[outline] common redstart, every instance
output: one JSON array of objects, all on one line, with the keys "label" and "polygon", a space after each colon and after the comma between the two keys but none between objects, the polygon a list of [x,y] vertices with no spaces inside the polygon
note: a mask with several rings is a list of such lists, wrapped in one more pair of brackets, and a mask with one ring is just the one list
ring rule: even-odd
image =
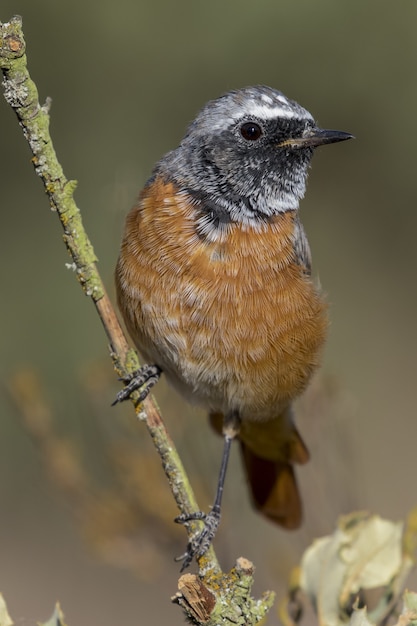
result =
[{"label": "common redstart", "polygon": [[294,424],[292,402],[302,393],[319,363],[328,325],[327,306],[320,289],[311,277],[311,259],[309,245],[299,217],[299,200],[304,196],[309,166],[315,147],[353,138],[350,133],[320,129],[309,112],[279,91],[262,85],[233,91],[207,103],[190,126],[179,146],[161,158],[128,216],[116,271],[117,301],[132,340],[147,363],[129,379],[115,402],[124,400],[135,390],[140,388],[142,401],[163,372],[181,394],[207,409],[214,427],[224,435],[224,450],[215,502],[209,513],[178,517],[177,522],[204,519],[204,529],[190,541],[183,557],[183,569],[207,550],[219,524],[224,480],[232,439],[238,438],[255,507],[272,520],[289,529],[298,527],[302,519],[301,502],[292,465],[306,463],[310,455]]}]

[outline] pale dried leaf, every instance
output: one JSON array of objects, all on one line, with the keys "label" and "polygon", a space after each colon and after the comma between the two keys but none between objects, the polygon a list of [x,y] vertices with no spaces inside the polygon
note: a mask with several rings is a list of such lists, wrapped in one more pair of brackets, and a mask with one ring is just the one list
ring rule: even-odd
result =
[{"label": "pale dried leaf", "polygon": [[304,553],[301,564],[300,586],[307,594],[316,610],[320,625],[335,626],[339,624],[339,605],[338,600],[341,587],[343,583],[346,571],[346,565],[340,560],[338,552],[341,532],[337,530],[334,535],[316,540]]},{"label": "pale dried leaf", "polygon": [[413,592],[411,592],[407,590],[408,591],[405,591],[403,596],[404,604],[403,612],[406,611],[412,612],[417,614],[417,593]]},{"label": "pale dried leaf", "polygon": [[371,622],[368,618],[367,612],[366,608],[359,608],[355,607],[349,621],[349,626],[374,626],[373,622]]},{"label": "pale dried leaf", "polygon": [[402,572],[402,523],[395,523],[364,513],[356,513],[340,518],[337,530],[333,535],[316,540],[304,554],[301,565],[300,586],[308,595],[316,610],[320,625],[337,626],[342,623],[342,617],[352,596],[360,590],[386,586]]},{"label": "pale dried leaf", "polygon": [[60,607],[59,603],[56,603],[53,614],[52,615],[50,619],[46,622],[39,625],[40,626],[66,626],[65,622],[64,621],[64,616]]},{"label": "pale dried leaf", "polygon": [[2,594],[0,592],[0,626],[12,626],[13,622],[8,613],[6,604]]},{"label": "pale dried leaf", "polygon": [[406,591],[403,596],[404,603],[402,612],[398,620],[398,626],[410,626],[408,625],[416,626],[417,622],[417,593]]},{"label": "pale dried leaf", "polygon": [[340,558],[347,564],[346,594],[355,594],[361,589],[369,589],[387,585],[400,569],[402,560],[402,536],[403,522],[396,523],[373,516],[362,522],[346,534],[350,541],[341,547]]}]

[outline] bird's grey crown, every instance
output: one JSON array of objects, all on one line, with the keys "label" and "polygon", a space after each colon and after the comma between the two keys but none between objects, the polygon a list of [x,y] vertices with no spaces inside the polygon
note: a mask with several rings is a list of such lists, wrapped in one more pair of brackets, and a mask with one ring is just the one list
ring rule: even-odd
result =
[{"label": "bird's grey crown", "polygon": [[[294,101],[289,99],[281,92],[265,86],[255,86],[229,92],[215,100],[208,102],[192,122],[179,146],[163,157],[154,170],[154,175],[160,174],[174,181],[181,190],[190,194],[208,210],[203,222],[224,225],[230,222],[238,222],[257,227],[273,216],[289,210],[296,210],[305,190],[307,173],[313,150],[309,148],[301,149],[279,148],[279,143],[290,137],[300,137],[306,129],[314,127],[315,123],[310,113]],[[247,121],[258,123],[262,129],[262,138],[258,141],[246,142],[240,131],[241,124]]]},{"label": "bird's grey crown", "polygon": [[246,117],[263,120],[282,118],[283,119],[292,119],[307,120],[314,123],[314,119],[310,113],[296,102],[288,98],[281,92],[266,86],[253,86],[237,90],[233,90],[206,104],[189,127],[187,134],[197,134],[225,130],[234,122]]}]

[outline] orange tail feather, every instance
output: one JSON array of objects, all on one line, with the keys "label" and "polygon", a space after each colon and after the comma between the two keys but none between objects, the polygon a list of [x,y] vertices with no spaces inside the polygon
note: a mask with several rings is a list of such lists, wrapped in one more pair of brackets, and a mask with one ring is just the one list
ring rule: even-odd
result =
[{"label": "orange tail feather", "polygon": [[240,441],[243,461],[255,508],[269,519],[288,529],[295,529],[300,526],[302,519],[302,505],[293,468],[290,463],[283,461],[273,461],[256,456],[244,443]]},{"label": "orange tail feather", "polygon": [[[276,419],[266,422],[242,422],[239,438],[243,462],[254,505],[257,510],[271,520],[287,529],[295,529],[300,526],[302,519],[302,504],[293,467],[293,464],[305,464],[309,459],[309,452],[293,422],[291,407]],[[222,431],[223,416],[219,413],[211,413],[210,420],[213,427],[220,435]]]}]

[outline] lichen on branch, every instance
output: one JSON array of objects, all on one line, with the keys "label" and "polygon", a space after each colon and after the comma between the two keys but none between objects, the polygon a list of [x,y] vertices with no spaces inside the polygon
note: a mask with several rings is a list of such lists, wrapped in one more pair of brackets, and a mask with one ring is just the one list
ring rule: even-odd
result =
[{"label": "lichen on branch", "polygon": [[[49,126],[51,99],[40,105],[38,91],[28,72],[25,43],[21,18],[17,16],[6,23],[0,23],[0,68],[3,74],[3,85],[5,99],[17,115],[18,120],[32,153],[32,161],[36,173],[41,179],[52,210],[57,213],[64,232],[63,238],[71,258],[70,264],[85,294],[92,299],[102,322],[109,341],[111,354],[115,368],[120,376],[126,376],[140,367],[137,356],[127,342],[97,269],[95,252],[83,225],[80,211],[74,200],[75,182],[66,178],[57,157],[49,131]],[[271,607],[273,594],[270,593],[260,600],[256,601],[248,595],[253,581],[252,571],[246,572],[239,564],[227,576],[221,572],[214,551],[211,547],[206,554],[198,559],[199,577],[204,588],[210,589],[215,598],[214,605],[219,613],[216,623],[223,623],[219,601],[224,596],[226,589],[213,583],[218,576],[229,584],[227,596],[232,605],[228,606],[228,611],[245,617],[245,621],[235,621],[249,626],[258,623]],[[145,422],[161,460],[173,496],[181,513],[188,514],[199,509],[187,476],[173,443],[165,427],[158,408],[153,399],[147,398],[143,405],[138,405],[133,395],[136,412]],[[198,531],[200,522],[195,521],[186,525],[189,537]],[[244,577],[247,593],[242,595],[242,581]],[[193,615],[195,624],[208,622],[199,620]]]}]

